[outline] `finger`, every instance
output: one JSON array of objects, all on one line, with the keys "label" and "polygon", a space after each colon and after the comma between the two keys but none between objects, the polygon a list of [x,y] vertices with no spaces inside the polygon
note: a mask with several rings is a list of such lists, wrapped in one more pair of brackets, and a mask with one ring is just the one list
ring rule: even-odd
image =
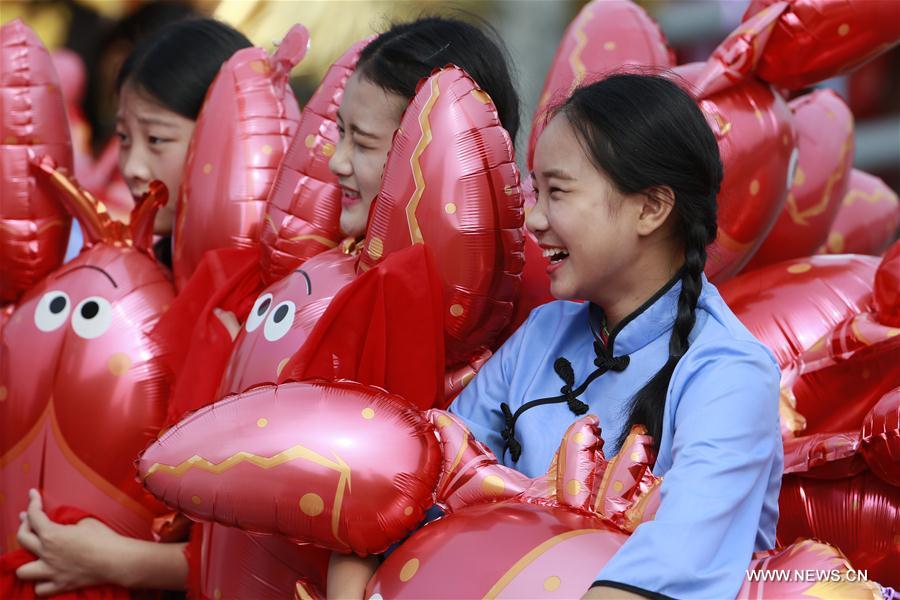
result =
[{"label": "finger", "polygon": [[27,511],[29,523],[33,531],[39,536],[43,536],[47,530],[55,525],[49,518],[43,510],[42,505],[42,500],[40,495],[37,491],[32,489],[28,492],[30,500]]},{"label": "finger", "polygon": [[27,519],[22,519],[22,521],[17,532],[17,540],[20,545],[34,555],[40,556],[42,548],[41,542],[38,536],[31,530]]},{"label": "finger", "polygon": [[16,571],[16,576],[23,580],[47,580],[53,577],[54,573],[53,569],[43,560],[36,560],[19,567]]},{"label": "finger", "polygon": [[68,587],[64,584],[62,584],[52,581],[46,581],[35,584],[35,594],[39,597],[46,597],[61,593],[62,592],[67,591]]}]

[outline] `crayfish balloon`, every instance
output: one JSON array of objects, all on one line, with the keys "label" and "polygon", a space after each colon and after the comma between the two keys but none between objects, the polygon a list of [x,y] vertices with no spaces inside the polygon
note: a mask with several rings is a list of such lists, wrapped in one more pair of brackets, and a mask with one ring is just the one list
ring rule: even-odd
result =
[{"label": "crayfish balloon", "polygon": [[265,283],[272,283],[285,276],[309,257],[336,246],[341,238],[339,220],[341,209],[341,190],[336,176],[330,171],[328,164],[339,140],[336,118],[347,79],[352,75],[361,52],[367,43],[367,39],[354,45],[331,66],[301,114],[299,127],[290,144],[279,167],[267,201],[265,223],[261,235],[261,269]]},{"label": "crayfish balloon", "polygon": [[57,164],[71,172],[73,168],[73,154],[65,106],[58,77],[49,53],[31,29],[16,18],[0,27],[0,138],[3,144],[0,148],[0,284],[0,304],[15,301],[26,291],[61,264],[65,253],[71,219],[58,199],[54,188],[34,172],[30,157],[37,155],[50,155]]},{"label": "crayfish balloon", "polygon": [[259,48],[240,49],[223,65],[208,91],[192,137],[178,203],[173,241],[174,247],[173,263],[176,284],[180,290],[185,285],[206,251],[217,248],[236,247],[256,247],[266,208],[266,201],[279,164],[298,125],[301,111],[288,84],[289,71],[305,56],[310,35],[302,25],[293,25],[272,56]]},{"label": "crayfish balloon", "polygon": [[850,253],[876,255],[880,255],[895,238],[900,226],[900,202],[896,193],[879,178],[867,173],[854,169],[851,173],[846,194],[843,198],[825,243],[820,250],[821,253],[834,254]]},{"label": "crayfish balloon", "polygon": [[450,367],[467,361],[479,346],[492,347],[512,316],[523,267],[523,197],[511,142],[500,122],[490,97],[460,68],[450,67],[439,70],[421,84],[403,117],[386,163],[382,186],[371,211],[359,266],[365,272],[391,253],[420,242],[431,247],[444,284],[445,309],[444,324],[446,359]]},{"label": "crayfish balloon", "polygon": [[851,171],[854,147],[853,116],[843,100],[831,90],[818,90],[789,102],[798,136],[798,161],[785,205],[773,228],[746,268],[750,270],[784,260],[808,256],[814,253],[826,241],[829,231],[846,192]]},{"label": "crayfish balloon", "polygon": [[766,12],[778,12],[778,17],[766,42],[759,48],[755,74],[760,78],[780,87],[795,90],[848,72],[895,46],[900,40],[900,4],[891,1],[845,0],[834,2],[827,0],[792,0],[782,9],[784,3],[773,0],[752,0],[742,19],[746,22]]},{"label": "crayfish balloon", "polygon": [[67,504],[97,516],[122,535],[150,540],[152,520],[167,510],[147,493],[134,478],[133,458],[156,436],[165,415],[170,381],[160,359],[165,349],[151,340],[147,334],[174,298],[174,289],[150,252],[153,219],[157,208],[166,201],[164,185],[152,181],[150,194],[134,211],[130,228],[112,221],[50,161],[43,160],[37,172],[66,193],[60,195],[80,222],[88,247],[79,256],[52,273],[26,293],[0,333],[0,388],[5,394],[0,406],[0,488],[5,499],[0,508],[3,547],[9,550],[19,524],[19,512],[27,508],[29,487],[41,489],[48,512]]},{"label": "crayfish balloon", "polygon": [[629,0],[593,0],[584,6],[565,31],[547,74],[537,107],[534,114],[528,148],[527,165],[531,166],[537,140],[546,122],[547,110],[570,94],[577,87],[601,75],[633,65],[669,68],[675,65],[675,57],[659,27],[640,6]]}]

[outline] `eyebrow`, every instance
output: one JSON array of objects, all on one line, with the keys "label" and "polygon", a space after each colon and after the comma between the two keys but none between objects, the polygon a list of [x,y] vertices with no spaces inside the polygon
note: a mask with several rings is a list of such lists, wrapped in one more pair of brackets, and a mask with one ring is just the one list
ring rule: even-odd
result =
[{"label": "eyebrow", "polygon": [[154,118],[150,117],[139,117],[138,122],[143,125],[155,125],[169,127],[176,127],[179,126],[175,123],[167,120]]},{"label": "eyebrow", "polygon": [[311,295],[311,281],[309,275],[302,269],[298,269],[294,271],[303,275],[306,281],[307,287],[307,291],[308,295]]},{"label": "eyebrow", "polygon": [[564,170],[556,168],[551,168],[541,173],[544,178],[553,178],[567,180],[574,180],[573,176]]},{"label": "eyebrow", "polygon": [[376,133],[369,132],[361,128],[358,125],[354,124],[350,128],[352,133],[362,136],[376,139],[379,137]]},{"label": "eyebrow", "polygon": [[57,279],[74,272],[80,269],[92,269],[97,271],[103,274],[110,282],[114,288],[118,288],[117,284],[111,275],[103,269],[99,267],[91,265],[82,265],[73,268],[61,274],[56,277]]}]

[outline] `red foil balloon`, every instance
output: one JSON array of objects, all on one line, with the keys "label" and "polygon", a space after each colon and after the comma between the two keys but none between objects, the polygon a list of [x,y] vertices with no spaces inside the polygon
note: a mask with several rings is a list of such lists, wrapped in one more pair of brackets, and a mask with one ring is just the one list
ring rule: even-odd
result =
[{"label": "red foil balloon", "polygon": [[862,452],[871,470],[886,482],[896,486],[900,486],[900,387],[897,387],[883,396],[869,412],[866,416],[862,427],[861,442]]},{"label": "red foil balloon", "polygon": [[224,64],[209,89],[193,134],[181,189],[173,238],[174,248],[173,262],[176,284],[180,290],[186,283],[206,251],[214,248],[255,246],[258,242],[266,208],[266,201],[280,162],[297,128],[300,116],[299,108],[288,83],[289,72],[306,54],[309,37],[305,27],[294,25],[271,56],[259,48],[247,48],[238,51]]},{"label": "red foil balloon", "polygon": [[480,346],[492,347],[512,316],[523,266],[523,200],[511,142],[501,126],[491,99],[461,69],[450,67],[437,71],[422,84],[403,117],[386,164],[382,186],[370,214],[364,248],[360,257],[360,270],[368,270],[392,252],[422,242],[432,249],[445,286],[445,343],[447,363],[451,367],[468,361]]},{"label": "red foil balloon", "polygon": [[[313,541],[330,548],[364,554],[382,551],[420,522],[431,503],[431,493],[440,472],[440,453],[433,426],[400,398],[373,388],[348,382],[330,384],[296,383],[260,388],[226,399],[198,412],[166,433],[143,453],[138,465],[146,487],[164,502],[177,507],[193,518],[215,521],[251,531],[273,532],[286,537]],[[197,447],[204,448],[203,455],[197,455]]]},{"label": "red foil balloon", "polygon": [[303,109],[298,130],[294,136],[279,168],[270,192],[266,208],[265,225],[261,234],[261,265],[265,283],[271,283],[285,276],[309,257],[336,246],[341,238],[339,220],[341,209],[341,191],[336,177],[327,166],[339,139],[336,116],[341,103],[346,82],[354,70],[360,53],[369,40],[365,40],[355,44],[330,67],[318,88]]},{"label": "red foil balloon", "polygon": [[54,185],[66,190],[61,196],[79,220],[89,248],[27,292],[0,334],[0,488],[4,501],[0,506],[0,530],[5,551],[14,548],[19,512],[27,508],[29,488],[41,488],[48,512],[67,504],[97,516],[122,535],[150,540],[152,519],[166,510],[135,481],[133,459],[156,435],[165,415],[170,382],[159,358],[165,349],[151,340],[147,334],[174,298],[174,289],[150,253],[153,220],[157,207],[165,202],[165,187],[153,181],[151,196],[136,209],[129,229],[114,223],[49,162],[43,162],[39,171]]},{"label": "red foil balloon", "polygon": [[900,202],[896,193],[880,179],[865,172],[854,169],[851,173],[847,191],[838,210],[825,244],[819,251],[823,253],[834,254],[850,253],[876,255],[880,255],[896,237],[900,223]]},{"label": "red foil balloon", "polygon": [[[752,79],[742,83],[722,85],[722,89],[708,96],[701,91],[699,103],[717,139],[724,168],[724,177],[718,197],[718,232],[716,240],[708,249],[707,276],[716,283],[727,280],[744,266],[769,233],[784,205],[796,160],[796,142],[791,115],[786,103],[770,87]],[[726,75],[720,74],[718,81],[707,78],[710,65],[715,65],[715,57],[706,63],[680,66],[673,70],[693,85],[703,80],[711,90],[716,82],[727,82]],[[760,156],[768,157],[763,161],[759,160]]]},{"label": "red foil balloon", "polygon": [[[755,71],[757,76],[777,86],[793,90],[801,88],[850,71],[896,45],[900,38],[900,4],[891,1],[843,0],[836,2],[825,0],[791,0],[788,7],[780,15],[762,51]],[[744,16],[745,22],[764,11],[775,11],[782,3],[771,0],[752,0]]]},{"label": "red foil balloon", "polygon": [[35,34],[19,18],[0,26],[0,139],[3,145],[0,149],[0,283],[0,304],[16,301],[21,295],[62,263],[69,233],[70,217],[61,204],[52,186],[34,173],[30,160],[36,155],[50,155],[57,164],[71,172],[73,167],[73,156],[65,105],[57,75],[50,56]]},{"label": "red foil balloon", "polygon": [[585,5],[564,33],[548,72],[533,119],[528,149],[527,164],[531,166],[537,140],[545,124],[547,109],[565,99],[576,87],[597,77],[629,65],[669,68],[675,65],[675,58],[660,28],[640,6],[629,0],[593,0]]},{"label": "red foil balloon", "polygon": [[900,327],[900,241],[896,241],[886,252],[875,275],[874,284],[874,297],[876,318],[879,323],[894,327]]},{"label": "red foil balloon", "polygon": [[746,268],[750,270],[784,260],[808,256],[813,253],[824,243],[848,186],[854,150],[853,116],[844,101],[831,90],[818,90],[789,102],[798,136],[798,162],[784,208],[775,225]]},{"label": "red foil balloon", "polygon": [[[839,479],[822,479],[807,477],[800,474],[788,475],[783,478],[779,504],[778,543],[789,543],[800,537],[812,537],[826,541],[840,548],[855,568],[868,570],[869,579],[894,588],[900,586],[900,549],[896,542],[900,529],[900,506],[897,501],[897,488],[885,482],[868,470],[852,476]],[[847,597],[829,594],[823,597]]]},{"label": "red foil balloon", "polygon": [[814,256],[804,260],[787,261],[742,274],[719,287],[725,301],[751,333],[773,351],[783,372],[781,406],[782,427],[786,435],[802,430],[806,425],[802,415],[796,412],[796,401],[791,391],[792,379],[799,371],[799,357],[814,345],[836,325],[851,316],[867,309],[872,303],[872,280],[878,264],[878,258],[852,255],[829,257]]}]

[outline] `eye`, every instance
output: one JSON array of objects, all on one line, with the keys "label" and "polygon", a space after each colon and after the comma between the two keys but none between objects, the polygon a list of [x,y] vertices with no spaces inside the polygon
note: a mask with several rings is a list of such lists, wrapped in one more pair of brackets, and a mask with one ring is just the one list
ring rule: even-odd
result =
[{"label": "eye", "polygon": [[81,301],[75,308],[72,320],[72,327],[76,334],[85,339],[92,339],[100,336],[108,330],[112,322],[112,307],[109,301],[99,296],[92,296]]},{"label": "eye", "polygon": [[273,342],[282,338],[289,330],[293,323],[296,310],[295,304],[291,301],[283,301],[275,307],[266,321],[264,328],[264,335],[267,340]]},{"label": "eye", "polygon": [[270,293],[266,293],[259,296],[256,300],[247,319],[246,326],[247,333],[254,331],[262,324],[271,305],[274,297]]},{"label": "eye", "polygon": [[67,294],[58,290],[45,293],[39,301],[35,310],[34,318],[35,324],[40,331],[47,332],[52,331],[60,327],[67,320],[71,307],[71,302]]}]

